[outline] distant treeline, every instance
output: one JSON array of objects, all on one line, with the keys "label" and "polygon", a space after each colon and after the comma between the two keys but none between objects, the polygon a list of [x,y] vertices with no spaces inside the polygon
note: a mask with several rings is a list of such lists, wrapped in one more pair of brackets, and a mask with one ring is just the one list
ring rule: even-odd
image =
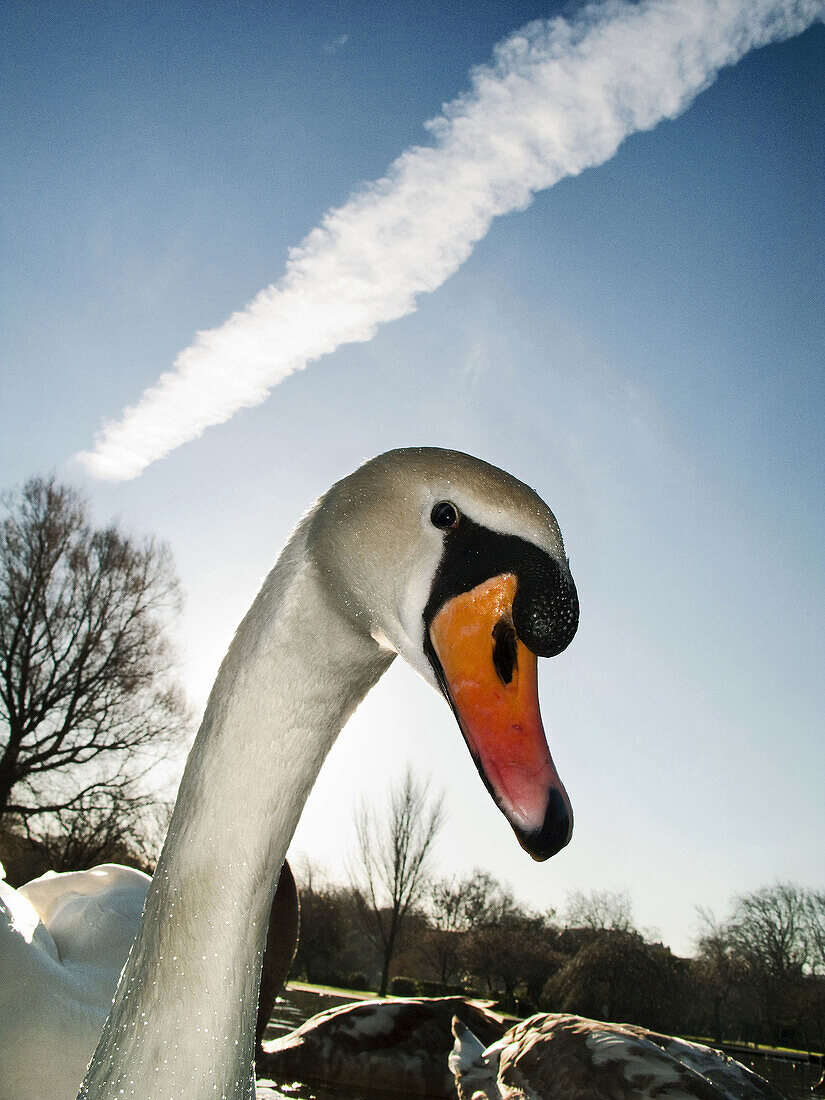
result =
[{"label": "distant treeline", "polygon": [[[721,922],[702,912],[703,931],[694,958],[682,958],[633,927],[628,896],[606,892],[573,896],[562,922],[554,912],[535,913],[516,901],[507,889],[487,874],[477,870],[465,878],[432,882],[426,899],[405,922],[402,946],[393,963],[391,992],[401,995],[472,994],[496,999],[506,1009],[522,1015],[540,1010],[573,1012],[593,1018],[637,1023],[667,1033],[704,1036],[717,1041],[747,1041],[822,1051],[825,1047],[825,893],[780,884],[735,899],[730,918]],[[361,907],[352,887],[320,882],[310,872],[301,884],[301,940],[291,976],[311,982],[377,990],[382,959],[361,921]]]}]

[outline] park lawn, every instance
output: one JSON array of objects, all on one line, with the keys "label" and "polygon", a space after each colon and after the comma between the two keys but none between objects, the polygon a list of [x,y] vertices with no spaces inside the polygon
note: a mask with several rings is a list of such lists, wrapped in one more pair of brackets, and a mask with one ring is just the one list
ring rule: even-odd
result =
[{"label": "park lawn", "polygon": [[286,986],[287,991],[293,990],[340,998],[347,1001],[377,999],[378,994],[371,991],[348,989],[324,985],[320,985],[298,981],[289,981]]},{"label": "park lawn", "polygon": [[[751,1043],[745,1040],[732,1040],[724,1039],[720,1042],[722,1047],[739,1048],[757,1054],[769,1057],[773,1054],[795,1056],[803,1060],[807,1060],[809,1056],[825,1058],[822,1052],[803,1050],[779,1046],[772,1046],[764,1044]],[[719,1050],[719,1043],[707,1036],[680,1035],[679,1037],[688,1041],[704,1045]]]}]

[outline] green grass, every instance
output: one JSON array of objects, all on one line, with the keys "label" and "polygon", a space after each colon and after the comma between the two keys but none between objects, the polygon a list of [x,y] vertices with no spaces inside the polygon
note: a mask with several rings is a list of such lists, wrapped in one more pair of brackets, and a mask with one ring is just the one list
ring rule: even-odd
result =
[{"label": "green grass", "polygon": [[[745,1048],[757,1054],[769,1056],[773,1053],[791,1054],[805,1058],[810,1054],[816,1057],[823,1057],[822,1052],[810,1051],[780,1046],[772,1046],[765,1044],[755,1043],[745,1040],[721,1039],[721,1045]],[[717,1048],[716,1041],[706,1036],[694,1036],[684,1035],[680,1036],[686,1040]]]},{"label": "green grass", "polygon": [[325,995],[338,996],[352,1000],[364,1000],[377,998],[378,994],[372,991],[348,989],[323,985],[319,985],[298,981],[289,981],[286,988]]}]

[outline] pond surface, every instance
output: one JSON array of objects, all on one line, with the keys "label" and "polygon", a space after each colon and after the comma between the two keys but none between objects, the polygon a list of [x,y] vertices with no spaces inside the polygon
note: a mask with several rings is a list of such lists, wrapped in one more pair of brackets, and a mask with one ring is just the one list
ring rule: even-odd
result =
[{"label": "pond surface", "polygon": [[[766,1079],[789,1100],[812,1100],[811,1088],[819,1079],[821,1067],[805,1063],[794,1063],[755,1055],[747,1058],[740,1055],[739,1060]],[[273,1039],[296,1028],[312,1015],[343,1003],[340,997],[327,997],[307,991],[290,991],[287,998],[278,998],[265,1038]],[[398,1100],[399,1093],[387,1093],[376,1090],[364,1095],[339,1089],[334,1092],[294,1081],[287,1085],[261,1081],[258,1088],[258,1100],[372,1100]]]},{"label": "pond surface", "polygon": [[789,1100],[812,1100],[811,1087],[818,1082],[822,1068],[808,1063],[798,1063],[758,1056],[747,1058],[739,1056],[738,1060],[766,1079]]}]

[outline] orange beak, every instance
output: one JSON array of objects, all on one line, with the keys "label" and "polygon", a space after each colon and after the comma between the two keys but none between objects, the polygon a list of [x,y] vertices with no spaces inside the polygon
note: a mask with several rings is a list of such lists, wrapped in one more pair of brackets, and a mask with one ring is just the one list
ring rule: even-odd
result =
[{"label": "orange beak", "polygon": [[513,574],[501,574],[447,601],[430,623],[430,639],[440,668],[436,669],[482,779],[513,828],[522,846],[537,860],[549,859],[568,843],[572,833],[573,817],[570,802],[550,755],[539,711],[536,656],[518,639],[513,626],[512,609],[518,581]]}]

